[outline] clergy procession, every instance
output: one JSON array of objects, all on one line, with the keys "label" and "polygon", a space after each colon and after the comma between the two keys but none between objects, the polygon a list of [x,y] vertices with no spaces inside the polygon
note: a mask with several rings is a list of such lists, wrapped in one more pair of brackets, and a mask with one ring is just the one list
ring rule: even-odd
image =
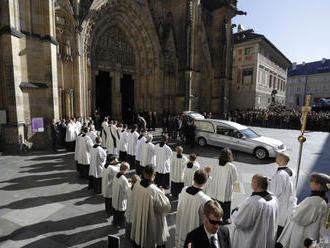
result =
[{"label": "clergy procession", "polygon": [[276,157],[278,168],[271,178],[256,173],[252,178],[251,185],[253,193],[238,206],[232,206],[233,193],[240,183],[232,152],[228,147],[219,152],[218,163],[213,165],[199,164],[197,154],[184,155],[182,146],[175,146],[175,152],[169,147],[167,136],[163,135],[157,144],[153,144],[153,135],[144,128],[133,124],[129,130],[127,125],[105,118],[100,126],[100,130],[96,131],[92,121],[81,124],[81,120],[72,120],[67,124],[65,140],[69,149],[74,149],[77,168],[80,177],[88,180],[88,188],[103,196],[107,215],[112,217],[112,226],[125,229],[126,235],[133,247],[149,248],[154,247],[165,247],[170,235],[167,219],[173,205],[171,201],[177,201],[175,228],[175,248],[202,248],[206,247],[217,248],[266,248],[283,247],[288,248],[317,247],[321,229],[328,228],[325,224],[328,212],[327,195],[330,185],[330,176],[314,172],[309,179],[311,194],[297,205],[295,181],[298,174],[288,166],[291,157],[284,153],[278,153]]}]

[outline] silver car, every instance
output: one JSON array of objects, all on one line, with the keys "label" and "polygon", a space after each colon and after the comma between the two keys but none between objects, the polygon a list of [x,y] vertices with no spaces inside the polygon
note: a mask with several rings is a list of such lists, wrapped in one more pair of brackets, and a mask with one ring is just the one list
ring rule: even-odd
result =
[{"label": "silver car", "polygon": [[196,127],[196,142],[201,146],[210,145],[222,147],[228,147],[234,150],[242,151],[248,153],[253,154],[259,159],[264,159],[268,157],[276,157],[277,152],[282,152],[286,150],[286,148],[282,142],[278,140],[258,135],[255,131],[247,127],[234,122],[222,120],[208,119],[202,120],[194,120]]}]

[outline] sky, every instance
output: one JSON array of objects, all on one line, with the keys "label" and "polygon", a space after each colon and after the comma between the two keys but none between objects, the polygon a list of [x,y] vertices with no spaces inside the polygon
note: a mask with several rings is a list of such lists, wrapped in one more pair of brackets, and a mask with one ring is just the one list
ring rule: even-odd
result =
[{"label": "sky", "polygon": [[[292,62],[296,62],[299,64],[303,62],[311,62],[320,60],[324,58],[330,59],[330,0],[238,0],[238,9],[247,12],[247,15],[238,16],[233,19],[233,23],[243,25],[245,29],[254,29],[255,33],[263,34],[269,40]],[[234,32],[238,31],[236,26]]]}]

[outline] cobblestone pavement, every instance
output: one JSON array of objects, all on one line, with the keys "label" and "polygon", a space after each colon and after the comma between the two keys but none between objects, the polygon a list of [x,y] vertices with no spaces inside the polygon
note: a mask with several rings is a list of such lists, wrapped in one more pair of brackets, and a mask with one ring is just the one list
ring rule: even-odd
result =
[{"label": "cobblestone pavement", "polygon": [[[18,155],[0,155],[0,247],[6,248],[27,247],[49,248],[56,247],[106,247],[106,238],[109,234],[121,236],[121,247],[131,247],[125,237],[124,230],[111,227],[112,217],[108,218],[105,213],[102,195],[94,195],[87,187],[87,181],[79,178],[75,170],[75,164],[73,160],[73,154],[63,151],[58,153],[42,152],[34,152]],[[329,133],[311,132],[307,134],[307,142],[305,143],[300,182],[298,191],[300,198],[308,194],[307,179],[311,171],[318,171],[330,174],[330,169],[328,165],[330,160],[330,138]],[[277,169],[273,159],[262,161],[257,160],[251,155],[235,152],[234,156],[242,186],[242,192],[234,194],[232,207],[238,204],[251,193],[250,186],[251,177],[257,172],[269,176]],[[291,159],[290,166],[296,169],[296,163],[298,151],[298,131],[290,130],[255,128],[256,131],[267,136],[281,139],[287,146]],[[219,148],[211,147],[197,147],[191,148],[184,147],[186,155],[192,152],[197,153],[199,161],[203,166],[216,163]],[[172,210],[169,216],[167,217],[171,235],[167,247],[174,247],[175,219],[177,201],[171,199]]]}]

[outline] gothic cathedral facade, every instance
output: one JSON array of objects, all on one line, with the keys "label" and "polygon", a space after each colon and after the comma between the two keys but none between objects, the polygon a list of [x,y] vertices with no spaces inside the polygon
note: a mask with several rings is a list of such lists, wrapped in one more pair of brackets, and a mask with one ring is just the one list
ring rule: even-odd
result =
[{"label": "gothic cathedral facade", "polygon": [[[0,2],[0,109],[5,111],[6,117],[1,129],[1,141],[6,144],[17,144],[23,140],[32,141],[41,147],[49,142],[49,128],[52,118],[89,117],[94,109],[98,109],[116,119],[121,120],[128,111],[154,111],[161,114],[179,113],[185,110],[219,113],[227,111],[230,99],[232,56],[232,17],[243,12],[237,10],[237,1],[233,0],[4,0]],[[31,119],[36,117],[44,118],[45,133],[33,133]]]}]

